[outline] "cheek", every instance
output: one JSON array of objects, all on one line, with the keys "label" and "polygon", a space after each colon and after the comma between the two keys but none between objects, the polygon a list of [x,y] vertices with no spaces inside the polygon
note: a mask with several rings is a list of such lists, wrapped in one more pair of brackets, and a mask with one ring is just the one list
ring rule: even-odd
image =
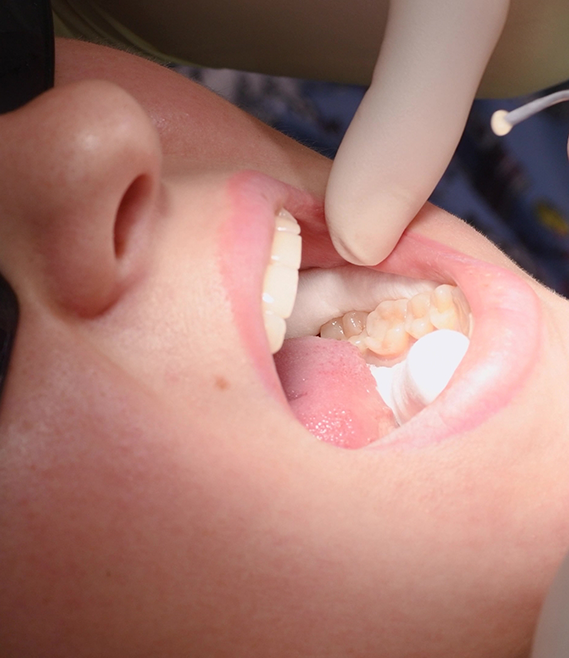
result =
[{"label": "cheek", "polygon": [[[287,645],[290,650],[272,655],[301,655],[298,640],[308,655],[331,654],[339,646],[365,656],[369,647],[384,647],[386,656],[401,656],[411,628],[417,648],[439,633],[451,649],[447,655],[460,655],[464,632],[475,638],[489,617],[511,627],[517,610],[529,625],[526,578],[503,528],[505,497],[483,496],[466,467],[461,477],[450,475],[436,486],[420,464],[410,463],[406,474],[394,464],[394,478],[356,460],[329,458],[339,453],[324,446],[296,456],[279,448],[279,429],[255,423],[265,445],[251,451],[248,435],[202,428],[199,419],[171,415],[150,396],[124,394],[124,381],[120,386],[81,390],[90,412],[77,415],[82,403],[69,392],[69,407],[59,401],[58,416],[40,431],[4,437],[0,470],[0,582],[0,646],[15,646],[12,655],[37,655],[61,643],[96,647],[96,655],[126,656],[153,650],[162,655],[217,655],[225,641],[244,657],[254,641],[268,652]],[[505,598],[515,592],[525,601],[504,616],[500,611]],[[407,631],[398,633],[394,615]],[[443,492],[446,488],[455,499],[449,503]],[[437,647],[430,655],[442,655]]]},{"label": "cheek", "polygon": [[[227,478],[220,482],[211,466],[205,465],[198,446],[212,438],[189,429],[183,437],[176,436],[176,427],[164,423],[164,408],[158,414],[150,398],[138,403],[111,394],[106,401],[89,399],[90,415],[80,414],[76,405],[58,407],[59,421],[38,431],[3,436],[0,467],[0,582],[1,647],[15,646],[13,655],[41,655],[52,646],[72,646],[75,638],[98,647],[98,655],[137,655],[132,642],[148,642],[151,647],[163,634],[192,633],[192,624],[201,616],[195,594],[201,590],[205,572],[216,581],[216,564],[225,565],[220,548],[239,541],[239,525],[233,521],[244,517],[244,513],[224,511],[219,505],[232,489],[238,495],[238,483]],[[125,654],[104,651],[105,647],[124,648]]]},{"label": "cheek", "polygon": [[[39,432],[4,437],[0,477],[0,523],[3,530],[0,542],[0,615],[3,621],[0,631],[0,646],[13,647],[13,655],[39,655],[55,646],[71,647],[69,655],[81,655],[86,646],[94,646],[96,655],[116,656],[141,655],[142,650],[171,655],[210,655],[212,637],[231,636],[231,642],[240,642],[240,629],[248,626],[247,609],[265,610],[270,619],[301,607],[303,597],[312,596],[302,554],[302,541],[291,541],[292,514],[298,522],[298,509],[278,502],[291,474],[278,466],[275,456],[259,464],[243,445],[190,425],[185,418],[184,433],[178,432],[177,422],[149,398],[136,400],[108,388],[106,404],[89,397],[90,415],[77,415],[77,399],[58,408],[59,421]],[[72,648],[78,637],[82,643],[75,654]],[[282,523],[277,508],[281,507],[285,517]]]}]

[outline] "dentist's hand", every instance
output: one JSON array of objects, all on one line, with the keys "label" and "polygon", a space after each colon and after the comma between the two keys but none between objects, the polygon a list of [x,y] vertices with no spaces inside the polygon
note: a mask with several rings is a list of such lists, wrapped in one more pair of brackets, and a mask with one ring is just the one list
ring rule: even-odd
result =
[{"label": "dentist's hand", "polygon": [[[327,191],[326,206],[331,235],[339,252],[354,263],[373,264],[384,259],[432,192],[448,164],[458,142],[479,83],[481,92],[492,97],[526,94],[558,83],[569,78],[569,2],[565,0],[252,0],[167,0],[81,0],[82,5],[102,21],[98,29],[127,46],[166,61],[197,62],[204,66],[239,69],[277,75],[371,85],[336,157]],[[65,22],[68,0],[51,0],[56,15]],[[74,29],[80,33],[84,26],[80,20]]]},{"label": "dentist's hand", "polygon": [[389,255],[405,229],[429,197],[445,170],[461,137],[470,108],[489,59],[500,36],[508,14],[510,0],[392,0],[389,10],[387,27],[371,84],[344,138],[333,166],[326,194],[326,214],[331,235],[338,252],[350,262],[367,265],[377,264]]}]

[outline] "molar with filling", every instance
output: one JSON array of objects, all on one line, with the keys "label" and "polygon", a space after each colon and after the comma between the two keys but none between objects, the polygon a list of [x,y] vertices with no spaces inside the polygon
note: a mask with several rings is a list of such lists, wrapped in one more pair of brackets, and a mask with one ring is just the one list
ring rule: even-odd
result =
[{"label": "molar with filling", "polygon": [[[407,421],[438,396],[457,368],[468,347],[472,321],[469,304],[461,290],[457,286],[378,272],[371,269],[348,265],[325,270],[315,268],[302,273],[294,309],[286,325],[286,338],[310,335],[349,342],[358,348],[376,380],[378,391],[395,414],[399,424]],[[440,362],[445,364],[444,368],[434,367],[432,382],[428,371],[425,375],[425,362],[431,364]],[[406,364],[410,354],[414,355],[410,364]],[[273,353],[283,344],[281,339]]]},{"label": "molar with filling", "polygon": [[[320,330],[320,337],[350,342],[358,347],[376,381],[378,391],[386,404],[393,412],[399,426],[406,422],[433,401],[444,390],[468,349],[471,326],[471,315],[468,303],[460,288],[447,284],[435,286],[430,292],[420,292],[408,298],[383,300],[371,312],[350,311],[323,324]],[[380,357],[379,364],[375,357]]]},{"label": "molar with filling", "polygon": [[443,284],[433,288],[430,292],[421,292],[411,297],[381,301],[371,313],[351,311],[339,317],[334,318],[323,324],[319,333],[321,337],[348,340],[359,348],[364,357],[378,356],[388,360],[402,358],[413,342],[434,331],[441,329],[453,330],[469,336],[470,330],[470,311],[468,303],[462,292],[455,286]]}]

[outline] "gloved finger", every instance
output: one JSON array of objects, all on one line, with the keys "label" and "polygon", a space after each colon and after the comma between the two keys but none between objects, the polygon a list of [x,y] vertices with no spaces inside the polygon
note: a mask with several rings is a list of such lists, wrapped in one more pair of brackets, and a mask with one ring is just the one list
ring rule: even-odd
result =
[{"label": "gloved finger", "polygon": [[368,265],[376,264],[389,255],[404,230],[426,201],[445,170],[460,138],[474,97],[485,68],[503,28],[508,12],[509,0],[392,0],[386,32],[371,84],[343,140],[333,165],[326,194],[326,215],[332,239],[339,253],[350,262]]}]

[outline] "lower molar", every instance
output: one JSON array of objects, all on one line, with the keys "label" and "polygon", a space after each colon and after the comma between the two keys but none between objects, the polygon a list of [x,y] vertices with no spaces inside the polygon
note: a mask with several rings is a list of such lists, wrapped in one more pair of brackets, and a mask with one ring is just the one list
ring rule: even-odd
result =
[{"label": "lower molar", "polygon": [[460,332],[468,337],[470,330],[470,310],[466,299],[458,287],[443,283],[429,292],[420,292],[409,299],[383,300],[372,312],[352,311],[326,322],[320,329],[320,337],[347,340],[358,347],[363,356],[371,362],[375,362],[375,357],[390,360],[402,358],[414,341],[438,329],[447,329]]},{"label": "lower molar", "polygon": [[320,330],[320,336],[349,342],[356,346],[366,361],[376,381],[377,389],[384,402],[392,411],[398,425],[403,424],[433,401],[443,390],[461,361],[468,347],[471,321],[469,304],[458,287],[443,283],[430,291],[417,293],[409,298],[381,301],[372,312],[351,311],[324,324]]}]

